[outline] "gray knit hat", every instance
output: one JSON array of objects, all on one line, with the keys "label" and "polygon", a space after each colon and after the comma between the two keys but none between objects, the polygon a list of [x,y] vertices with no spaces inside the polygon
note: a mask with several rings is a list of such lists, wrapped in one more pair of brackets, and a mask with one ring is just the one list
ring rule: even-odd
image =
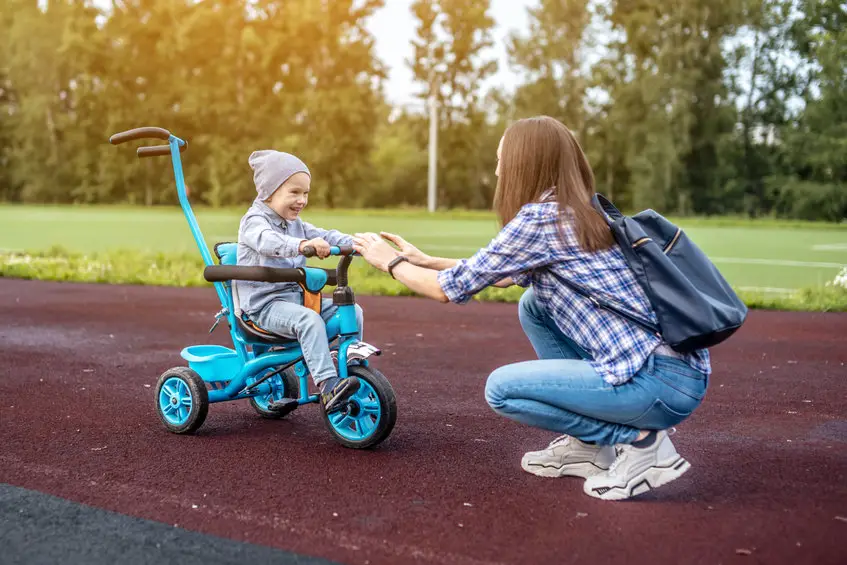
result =
[{"label": "gray knit hat", "polygon": [[261,150],[252,152],[248,161],[254,173],[254,183],[258,194],[258,198],[263,201],[267,199],[285,182],[296,173],[301,172],[311,175],[306,165],[297,157],[287,153],[271,150]]}]

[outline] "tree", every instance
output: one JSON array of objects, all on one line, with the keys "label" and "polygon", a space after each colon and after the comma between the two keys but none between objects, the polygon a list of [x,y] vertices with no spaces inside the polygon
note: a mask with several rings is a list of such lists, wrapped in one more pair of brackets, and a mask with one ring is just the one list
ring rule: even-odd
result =
[{"label": "tree", "polygon": [[835,0],[801,0],[799,8],[804,16],[794,21],[791,33],[797,51],[807,63],[806,69],[808,80],[800,92],[805,102],[805,109],[792,123],[788,123],[782,130],[786,148],[784,158],[789,174],[771,178],[771,183],[778,185],[780,193],[777,209],[779,214],[808,219],[826,219],[832,221],[842,221],[847,215],[847,74],[844,62],[847,58],[847,6]]},{"label": "tree", "polygon": [[[16,97],[10,75],[11,71],[11,64],[10,47],[7,40],[0,39],[0,201],[16,201],[19,197],[19,191],[17,186],[13,185],[10,170],[12,166],[11,144],[12,140],[13,116],[16,110]],[[13,0],[0,0],[0,38],[9,38],[12,26]]]},{"label": "tree", "polygon": [[774,201],[773,195],[768,192],[766,180],[778,168],[781,149],[778,132],[789,120],[789,101],[797,91],[796,69],[789,65],[791,15],[793,0],[751,0],[745,4],[744,26],[740,27],[734,46],[729,48],[726,80],[729,98],[736,110],[736,126],[733,131],[724,136],[720,156],[723,166],[725,207],[724,212],[743,211],[752,217],[770,211]]},{"label": "tree", "polygon": [[415,53],[411,66],[416,80],[422,87],[419,97],[426,102],[432,93],[437,101],[439,110],[438,153],[439,202],[445,206],[481,207],[490,205],[490,200],[496,145],[489,147],[492,124],[488,121],[481,96],[480,84],[496,71],[496,61],[486,58],[483,51],[492,45],[490,31],[494,22],[488,13],[490,0],[416,0],[411,7],[417,20],[416,37],[413,41]]},{"label": "tree", "polygon": [[578,135],[583,133],[585,128],[585,96],[588,82],[581,69],[582,52],[592,46],[586,39],[585,32],[591,18],[588,0],[541,0],[538,6],[529,8],[529,29],[526,35],[512,34],[509,44],[510,63],[522,71],[524,82],[516,91],[513,111],[517,117],[527,117],[533,115],[547,115],[559,119]]},{"label": "tree", "polygon": [[97,128],[98,110],[92,103],[96,87],[89,70],[99,58],[99,35],[94,21],[99,11],[80,0],[54,0],[46,3],[42,10],[35,1],[6,0],[9,11],[4,10],[5,44],[2,50],[9,66],[3,73],[9,89],[4,97],[7,120],[4,135],[8,143],[5,154],[9,163],[7,181],[24,201],[70,201],[75,190],[91,177],[91,161],[87,152]]},{"label": "tree", "polygon": [[[670,208],[680,213],[712,211],[720,185],[714,173],[718,142],[723,131],[733,124],[726,116],[723,76],[726,65],[721,48],[724,38],[733,33],[738,19],[738,5],[732,0],[678,0],[669,4],[655,0],[617,0],[606,8],[600,8],[600,14],[608,19],[612,29],[621,39],[610,42],[604,79],[612,83],[615,104],[625,102],[626,112],[619,112],[626,134],[626,161],[632,192],[632,205],[637,208],[649,207]],[[599,85],[609,87],[611,83],[606,82]]]}]

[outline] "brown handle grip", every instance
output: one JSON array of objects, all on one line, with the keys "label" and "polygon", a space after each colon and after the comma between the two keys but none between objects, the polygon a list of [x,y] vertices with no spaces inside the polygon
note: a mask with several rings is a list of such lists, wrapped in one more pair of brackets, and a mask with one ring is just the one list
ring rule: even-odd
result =
[{"label": "brown handle grip", "polygon": [[158,127],[141,127],[114,134],[109,139],[111,144],[116,145],[131,141],[142,139],[159,139],[167,141],[171,135],[169,131]]}]

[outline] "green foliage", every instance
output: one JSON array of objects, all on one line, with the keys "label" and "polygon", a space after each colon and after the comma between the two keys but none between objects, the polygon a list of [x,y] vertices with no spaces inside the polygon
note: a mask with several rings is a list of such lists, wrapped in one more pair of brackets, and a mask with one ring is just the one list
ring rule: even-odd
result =
[{"label": "green foliage", "polygon": [[[541,0],[529,8],[529,30],[507,38],[509,64],[522,77],[515,90],[481,90],[498,66],[489,49],[495,41],[489,0],[416,0],[411,4],[416,23],[411,66],[421,103],[433,95],[438,103],[438,202],[444,208],[489,209],[495,188],[495,149],[505,126],[515,119],[544,113],[564,121],[578,136],[594,167],[597,189],[628,210],[651,208],[678,215],[737,214],[842,221],[847,177],[847,6],[840,0],[611,0]],[[176,203],[168,160],[137,160],[132,149],[107,145],[109,134],[140,125],[160,125],[189,140],[184,169],[194,202],[215,207],[244,206],[254,197],[247,157],[254,150],[271,147],[296,153],[308,163],[314,175],[313,203],[326,208],[422,206],[426,198],[428,112],[394,108],[383,97],[384,70],[366,22],[385,0],[116,0],[110,3],[85,0],[0,0],[0,201],[39,203],[115,203],[150,206]]]},{"label": "green foliage", "polygon": [[788,218],[796,218],[806,220],[813,220],[840,221],[847,217],[847,186],[830,183],[823,183],[800,180],[796,178],[769,178],[769,184],[776,185],[777,198],[775,209],[778,216]]},{"label": "green foliage", "polygon": [[428,106],[431,95],[438,106],[438,203],[445,207],[485,208],[490,206],[495,187],[496,145],[503,128],[489,123],[478,85],[496,71],[496,63],[484,51],[492,45],[491,30],[495,22],[488,13],[491,0],[414,0],[412,10],[416,18],[416,37],[412,40],[415,55],[410,64],[416,81],[421,87],[419,94],[421,101]]},{"label": "green foliage", "polygon": [[806,287],[791,295],[773,294],[758,292],[740,291],[739,295],[748,307],[752,309],[825,312],[847,312],[847,288],[832,286]]},{"label": "green foliage", "polygon": [[[88,254],[68,252],[59,246],[42,252],[28,253],[0,253],[0,277],[97,283],[198,287],[211,287],[202,277],[203,263],[196,254],[172,254],[144,252],[127,249]],[[847,312],[847,287],[831,285],[808,287],[790,295],[744,291],[738,293],[750,308]],[[412,292],[406,287],[361,261],[355,261],[350,269],[350,284],[358,295],[399,296],[413,296]],[[474,297],[478,301],[516,303],[525,290],[519,287],[501,288],[489,287]]]}]

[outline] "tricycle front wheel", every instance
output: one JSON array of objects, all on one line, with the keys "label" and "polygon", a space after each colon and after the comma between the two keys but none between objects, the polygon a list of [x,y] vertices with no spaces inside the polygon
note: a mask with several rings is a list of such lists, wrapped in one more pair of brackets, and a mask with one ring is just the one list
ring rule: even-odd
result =
[{"label": "tricycle front wheel", "polygon": [[173,433],[184,434],[190,434],[197,430],[204,422],[207,416],[209,403],[207,390],[204,382],[196,372],[187,367],[176,367],[168,370],[159,377],[155,393],[155,403],[156,411],[166,428]]},{"label": "tricycle front wheel", "polygon": [[360,388],[350,399],[346,407],[341,410],[328,415],[322,410],[326,427],[338,442],[348,448],[362,449],[374,446],[385,440],[391,433],[396,421],[397,411],[395,394],[389,382],[382,373],[371,367],[353,365],[348,367],[348,374],[357,376],[360,382]]}]

